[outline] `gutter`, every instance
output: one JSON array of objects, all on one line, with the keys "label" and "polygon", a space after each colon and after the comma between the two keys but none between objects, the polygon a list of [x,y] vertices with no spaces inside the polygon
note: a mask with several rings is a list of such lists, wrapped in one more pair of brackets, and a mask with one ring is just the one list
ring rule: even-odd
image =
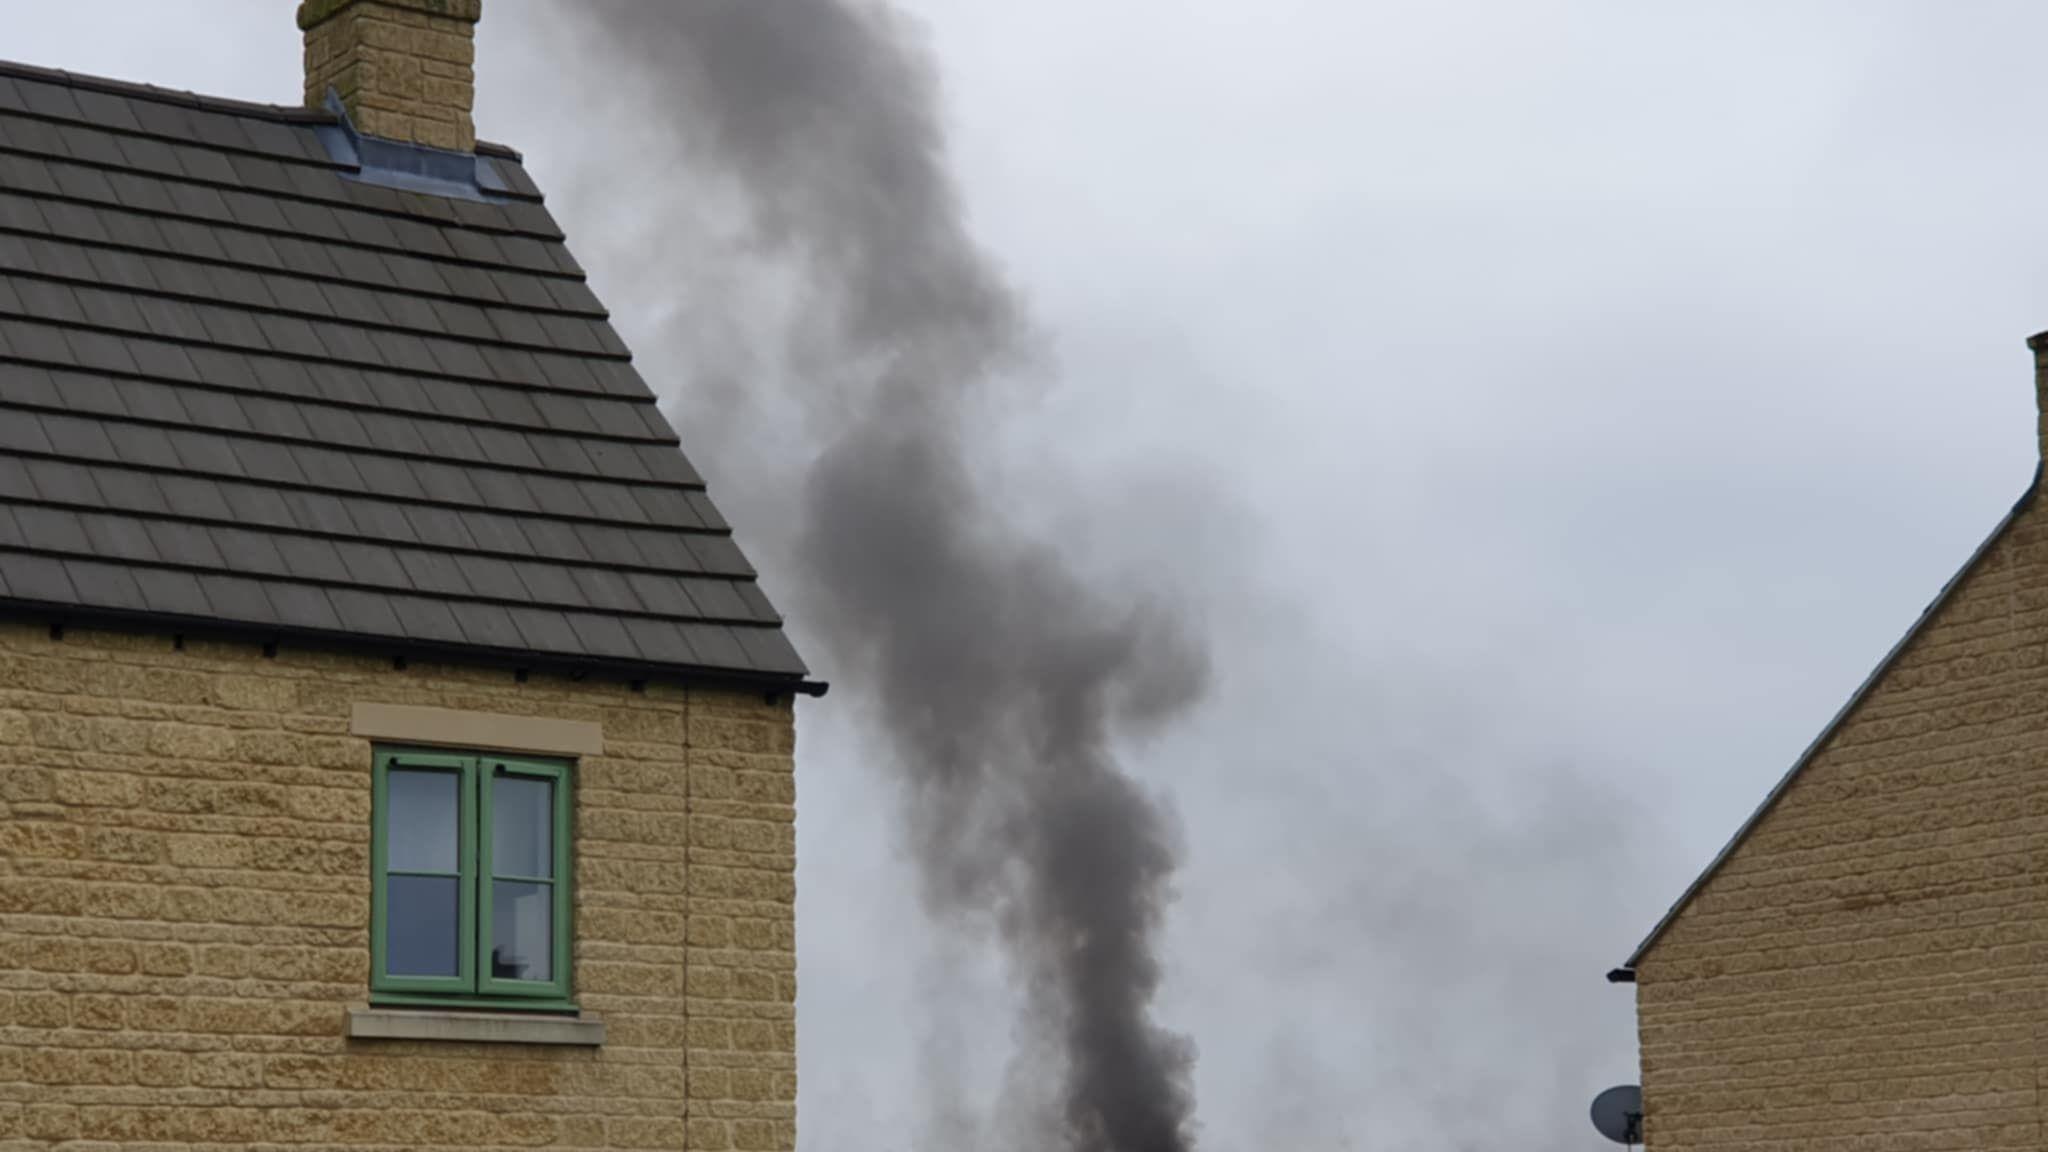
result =
[{"label": "gutter", "polygon": [[599,675],[635,683],[654,681],[693,687],[824,697],[830,685],[799,675],[653,663],[639,660],[581,657],[312,629],[255,625],[209,618],[0,598],[0,616],[32,617],[47,620],[56,634],[69,625],[99,625],[178,636],[213,637],[261,644],[268,655],[282,642],[296,642],[312,648],[370,653],[392,659],[402,666],[408,659],[438,659],[446,662],[507,669],[522,676],[529,671],[555,673],[578,679]]}]

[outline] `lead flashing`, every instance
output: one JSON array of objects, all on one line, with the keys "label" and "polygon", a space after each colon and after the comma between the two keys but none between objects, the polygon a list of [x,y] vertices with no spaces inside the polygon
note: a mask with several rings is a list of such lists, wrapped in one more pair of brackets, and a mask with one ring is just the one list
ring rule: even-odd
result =
[{"label": "lead flashing", "polygon": [[336,122],[317,126],[316,135],[334,163],[343,167],[343,178],[428,195],[491,203],[506,203],[515,198],[494,165],[482,162],[475,153],[453,151],[365,135],[356,130],[336,90],[328,88],[324,105]]}]

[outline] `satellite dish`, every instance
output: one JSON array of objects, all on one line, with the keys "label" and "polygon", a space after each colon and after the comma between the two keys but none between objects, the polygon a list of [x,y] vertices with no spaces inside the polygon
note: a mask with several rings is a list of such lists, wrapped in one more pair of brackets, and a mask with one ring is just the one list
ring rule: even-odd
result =
[{"label": "satellite dish", "polygon": [[1594,1127],[1603,1135],[1612,1141],[1633,1147],[1641,1142],[1642,1100],[1640,1086],[1625,1085],[1611,1088],[1599,1094],[1591,1104],[1591,1117]]}]

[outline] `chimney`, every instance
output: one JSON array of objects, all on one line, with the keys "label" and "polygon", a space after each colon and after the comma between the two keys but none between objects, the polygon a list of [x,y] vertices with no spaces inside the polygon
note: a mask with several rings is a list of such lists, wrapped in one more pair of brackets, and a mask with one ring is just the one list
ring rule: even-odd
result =
[{"label": "chimney", "polygon": [[325,107],[331,89],[338,97],[358,133],[390,140],[461,152],[473,152],[474,28],[480,17],[482,0],[301,0],[296,19],[305,36],[305,100],[309,107]]},{"label": "chimney", "polygon": [[2048,468],[2048,330],[2029,337],[2028,344],[2034,355],[2035,365],[2037,408],[2037,429],[2040,452],[2039,458],[2044,468]]}]

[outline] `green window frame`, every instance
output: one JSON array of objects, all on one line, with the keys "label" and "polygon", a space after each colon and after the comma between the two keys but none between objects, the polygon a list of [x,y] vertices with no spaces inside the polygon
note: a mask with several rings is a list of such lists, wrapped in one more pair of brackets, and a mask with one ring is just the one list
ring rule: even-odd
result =
[{"label": "green window frame", "polygon": [[[371,998],[374,1003],[572,1010],[572,766],[566,761],[451,752],[444,750],[378,747],[374,756],[372,846]],[[393,798],[392,772],[452,777],[456,848],[451,862],[442,848],[431,865],[421,863],[423,850],[409,840],[393,867],[393,821],[419,802],[413,795]],[[405,936],[438,922],[405,899],[394,898],[394,878],[411,893],[427,886],[445,902],[447,881],[454,881],[452,971],[429,975],[391,971],[395,955],[411,956]],[[546,911],[547,937],[544,978],[528,976],[542,957],[515,956],[521,963],[504,962],[494,942],[531,935],[536,911]],[[509,820],[523,819],[528,837],[523,859],[499,860],[500,808]],[[499,900],[510,897],[524,910],[524,919],[501,916]],[[533,805],[534,785],[546,785],[548,798],[541,812]],[[525,793],[523,806],[518,796],[500,797],[501,784]],[[544,851],[530,845],[543,830],[548,842]],[[547,867],[512,870],[538,861]],[[394,912],[406,926],[393,927]]]}]

